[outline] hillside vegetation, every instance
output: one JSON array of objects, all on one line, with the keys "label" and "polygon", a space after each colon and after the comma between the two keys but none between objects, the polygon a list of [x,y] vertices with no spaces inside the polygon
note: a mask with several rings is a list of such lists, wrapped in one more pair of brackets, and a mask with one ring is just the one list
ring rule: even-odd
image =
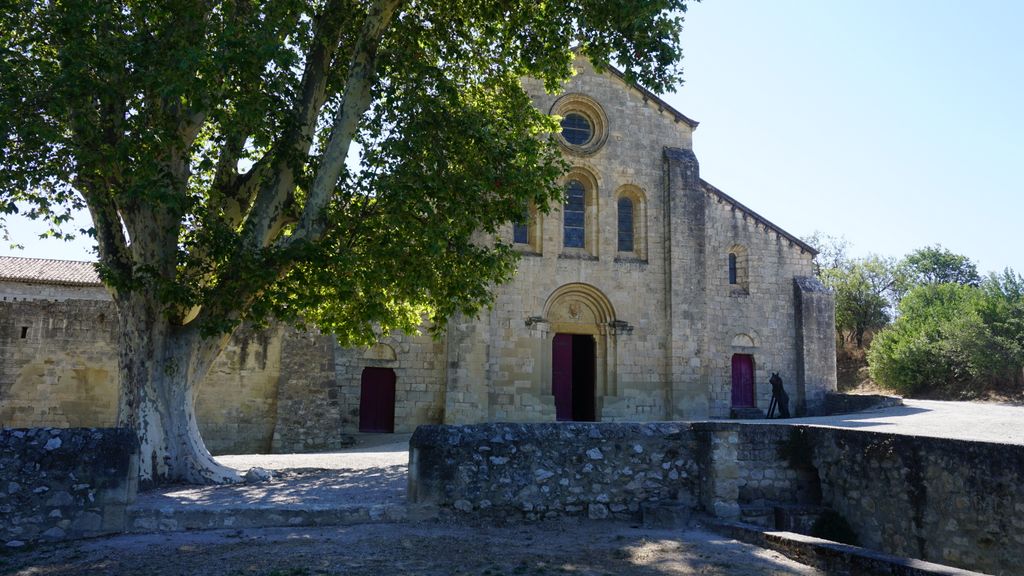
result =
[{"label": "hillside vegetation", "polygon": [[846,241],[817,233],[807,240],[821,252],[816,259],[816,275],[836,293],[837,362],[841,390],[871,390],[876,387],[906,396],[954,400],[981,399],[1024,401],[1024,277],[1009,269],[982,277],[971,260],[938,246],[921,248],[899,259],[874,255],[863,258],[848,258]]}]

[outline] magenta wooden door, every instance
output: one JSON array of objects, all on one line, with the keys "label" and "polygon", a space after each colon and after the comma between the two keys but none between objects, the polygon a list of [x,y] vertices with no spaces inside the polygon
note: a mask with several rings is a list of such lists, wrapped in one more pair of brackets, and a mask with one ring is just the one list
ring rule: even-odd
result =
[{"label": "magenta wooden door", "polygon": [[380,368],[365,368],[362,373],[360,402],[359,431],[364,432],[394,432],[394,419],[396,374],[392,369]]},{"label": "magenta wooden door", "polygon": [[754,377],[753,356],[744,354],[734,354],[732,357],[732,407],[754,407]]},{"label": "magenta wooden door", "polygon": [[568,421],[572,419],[573,358],[572,335],[559,333],[554,336],[552,348],[552,393],[555,399],[556,417],[557,421]]}]

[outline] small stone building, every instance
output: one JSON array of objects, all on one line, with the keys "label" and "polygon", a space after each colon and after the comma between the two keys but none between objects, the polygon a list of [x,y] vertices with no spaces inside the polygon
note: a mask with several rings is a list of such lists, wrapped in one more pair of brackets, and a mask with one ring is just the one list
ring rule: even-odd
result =
[{"label": "small stone building", "polygon": [[[561,147],[572,168],[564,178],[567,200],[544,214],[535,209],[503,232],[522,254],[516,278],[498,289],[495,307],[476,318],[453,318],[443,340],[396,334],[367,349],[341,349],[330,337],[282,329],[237,337],[199,393],[199,421],[212,451],[304,451],[337,448],[347,433],[358,431],[411,431],[418,424],[574,420],[627,421],[722,418],[763,414],[770,402],[772,372],[782,376],[796,415],[822,412],[825,393],[836,387],[833,298],[811,274],[814,249],[700,178],[698,162],[691,149],[695,123],[645,89],[629,84],[614,69],[599,74],[583,59],[560,95],[547,95],[538,81],[524,81],[539,109],[562,117]],[[110,303],[78,286],[63,284],[76,296],[52,296],[55,274],[39,271],[49,284],[31,301],[8,301],[0,311],[0,345],[6,362],[0,372],[0,425],[58,423],[53,414],[80,411],[114,389],[95,383],[116,371]],[[27,282],[8,271],[15,259],[0,259],[0,280],[6,280],[5,294],[24,299]],[[21,341],[29,335],[52,339],[34,348]],[[52,384],[56,365],[65,366],[64,384]],[[110,413],[97,409],[90,418],[110,418]]]}]

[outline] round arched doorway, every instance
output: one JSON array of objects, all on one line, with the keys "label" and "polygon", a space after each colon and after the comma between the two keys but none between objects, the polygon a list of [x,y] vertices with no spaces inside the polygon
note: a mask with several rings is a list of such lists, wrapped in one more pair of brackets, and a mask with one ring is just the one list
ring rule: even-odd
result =
[{"label": "round arched doorway", "polygon": [[595,421],[599,419],[601,398],[609,392],[610,373],[608,351],[615,348],[609,345],[609,327],[615,316],[611,304],[601,291],[594,287],[583,283],[571,283],[563,286],[554,291],[545,304],[544,316],[549,323],[549,355],[551,393],[554,399],[556,419],[560,421]]}]

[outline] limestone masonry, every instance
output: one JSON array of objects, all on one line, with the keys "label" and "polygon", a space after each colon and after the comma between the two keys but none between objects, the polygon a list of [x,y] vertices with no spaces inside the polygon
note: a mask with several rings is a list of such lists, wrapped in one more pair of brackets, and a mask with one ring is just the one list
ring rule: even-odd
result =
[{"label": "limestone masonry", "polygon": [[[444,340],[396,334],[367,349],[342,349],[331,337],[281,328],[237,334],[199,391],[198,418],[205,439],[214,453],[328,450],[343,446],[347,434],[358,430],[407,432],[422,424],[445,423],[587,421],[657,421],[764,414],[771,396],[768,379],[774,371],[782,376],[796,415],[822,413],[826,392],[836,389],[833,298],[812,275],[813,249],[702,179],[691,145],[695,123],[642,88],[627,84],[614,70],[598,73],[584,60],[576,61],[577,73],[557,96],[545,94],[537,81],[523,81],[539,109],[563,117],[562,150],[572,169],[564,178],[567,202],[545,214],[534,209],[502,233],[523,253],[516,278],[498,289],[495,307],[476,318],[454,318]],[[116,338],[113,306],[97,281],[78,263],[0,258],[0,426],[109,426],[114,423],[116,400]]]}]

